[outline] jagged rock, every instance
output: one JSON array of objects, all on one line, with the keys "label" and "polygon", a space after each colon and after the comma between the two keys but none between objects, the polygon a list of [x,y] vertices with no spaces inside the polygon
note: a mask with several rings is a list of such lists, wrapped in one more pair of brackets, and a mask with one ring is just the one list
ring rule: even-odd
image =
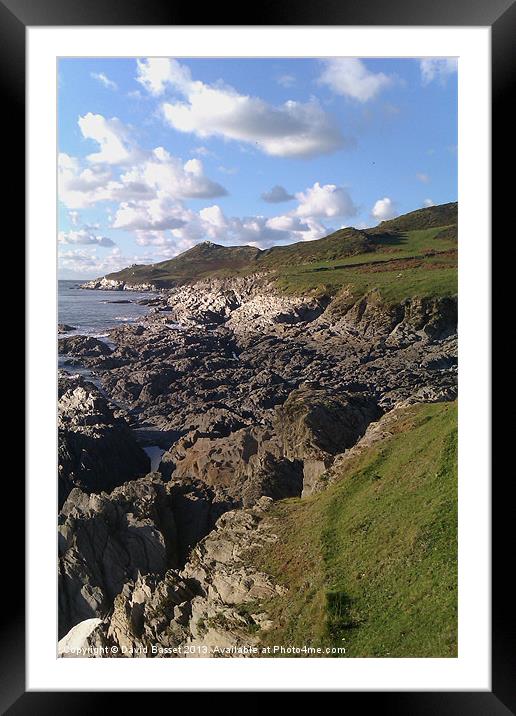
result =
[{"label": "jagged rock", "polygon": [[59,323],[57,329],[58,327],[58,333],[66,333],[76,329],[76,327],[63,323]]},{"label": "jagged rock", "polygon": [[211,278],[207,281],[200,281],[193,285],[181,286],[170,291],[168,300],[175,319],[181,324],[194,324],[201,325],[226,323],[227,327],[238,333],[254,332],[280,324],[294,324],[313,320],[322,313],[325,305],[313,298],[281,296],[262,273],[249,276],[226,279]]},{"label": "jagged rock", "polygon": [[374,289],[350,305],[350,297],[345,291],[330,304],[322,317],[331,321],[335,329],[349,331],[364,338],[373,339],[384,338],[393,346],[407,345],[412,342],[423,339],[443,339],[457,331],[457,301],[455,297],[435,298],[409,298],[398,304],[387,304],[379,291]]},{"label": "jagged rock", "polygon": [[166,487],[176,519],[178,530],[177,546],[179,562],[183,565],[194,546],[213,529],[218,518],[225,512],[235,507],[235,503],[224,489],[214,489],[199,480],[189,478],[185,480],[171,480]]},{"label": "jagged rock", "polygon": [[79,378],[70,378],[62,376],[59,382],[58,421],[58,469],[59,505],[61,506],[73,487],[77,486],[87,492],[109,490],[135,477],[146,474],[150,469],[150,459],[139,445],[123,418],[116,418],[108,402],[94,385]]},{"label": "jagged rock", "polygon": [[334,393],[327,390],[304,387],[292,392],[283,405],[276,410],[275,430],[282,442],[285,456],[292,460],[302,460],[304,465],[303,495],[310,494],[313,485],[321,474],[332,464],[335,455],[352,446],[365,431],[370,422],[377,419],[381,413],[376,402],[369,397],[358,394]]},{"label": "jagged rock", "polygon": [[302,487],[302,467],[296,458],[285,459],[282,446],[270,430],[256,427],[242,429],[222,438],[206,436],[195,431],[188,434],[176,443],[171,450],[164,454],[159,469],[164,476],[179,481],[199,480],[213,489],[216,494],[223,494],[235,505],[250,506],[263,495],[278,499],[300,495]]},{"label": "jagged rock", "polygon": [[[192,429],[220,438],[246,426],[259,425],[272,428],[276,407],[284,403],[289,394],[303,383],[335,392],[359,392],[373,396],[385,410],[426,385],[438,391],[451,391],[456,384],[456,366],[452,359],[456,350],[454,343],[453,298],[442,302],[421,302],[427,307],[416,310],[416,303],[395,307],[386,321],[384,303],[372,294],[362,300],[364,311],[359,321],[358,303],[343,295],[337,296],[315,320],[280,324],[271,321],[264,327],[250,319],[242,330],[234,328],[231,317],[240,309],[229,310],[226,294],[232,290],[240,305],[245,305],[267,291],[267,284],[252,277],[204,282],[174,290],[160,297],[160,301],[168,300],[179,320],[185,320],[188,329],[184,330],[155,316],[147,316],[139,326],[122,326],[109,333],[116,349],[106,360],[113,361],[110,368],[102,373],[102,386],[112,398],[137,413],[140,425],[158,440],[160,432],[171,439],[158,441],[164,448]],[[218,289],[223,293],[217,298],[224,305],[216,328],[206,329],[196,309],[210,304]],[[437,334],[432,328],[438,324],[440,305],[447,316]],[[84,358],[85,363],[98,364],[99,358]],[[415,315],[427,316],[416,322]]]},{"label": "jagged rock", "polygon": [[99,356],[108,356],[111,352],[111,348],[104,342],[91,336],[76,335],[74,336],[60,338],[58,342],[58,349],[61,354],[84,357]]},{"label": "jagged rock", "polygon": [[167,567],[177,563],[177,530],[170,499],[159,475],[151,474],[145,478],[127,483],[109,493],[87,495],[76,488],[71,491],[59,514],[59,633],[61,637],[83,619],[105,616],[126,581],[137,578],[138,574],[163,574]]},{"label": "jagged rock", "polygon": [[[141,486],[142,499],[126,485],[100,497],[71,492],[72,512],[67,506],[61,517],[63,630],[86,618],[103,618],[84,641],[93,646],[122,645],[136,656],[153,641],[165,650],[188,645],[218,647],[252,644],[270,624],[268,616],[241,607],[274,595],[280,588],[250,566],[245,555],[257,545],[273,545],[276,538],[266,515],[270,499],[316,492],[337,474],[338,467],[378,432],[389,429],[388,419],[380,416],[404,402],[454,399],[457,391],[456,299],[413,299],[388,307],[376,291],[356,300],[344,291],[332,301],[283,297],[272,291],[265,276],[247,276],[234,279],[215,279],[176,289],[147,300],[157,311],[134,325],[122,325],[109,333],[114,348],[106,353],[81,341],[59,344],[84,364],[99,369],[103,390],[120,405],[141,439],[167,449],[157,475],[128,483]],[[110,479],[116,463],[127,464],[132,449],[123,450],[123,460],[109,462],[127,422],[117,420],[102,395],[80,381],[74,384],[61,383],[62,433],[73,434],[73,445],[80,447],[81,460],[65,441],[60,461],[66,470],[67,488],[79,483],[85,491],[104,489],[88,483],[94,467],[110,466],[101,479]],[[159,510],[172,516],[174,527],[165,537]],[[181,592],[179,604],[169,591],[177,588]],[[105,455],[92,449],[108,443]],[[145,555],[135,547],[144,544],[150,549]],[[108,567],[105,575],[95,563]],[[144,540],[133,540],[135,530]],[[107,435],[118,436],[112,445]],[[165,652],[154,656],[182,655]]]},{"label": "jagged rock", "polygon": [[151,291],[157,291],[156,286],[150,283],[132,283],[114,279],[109,279],[105,277],[85,282],[80,285],[80,289],[118,291],[127,290],[142,292]]},{"label": "jagged rock", "polygon": [[[110,612],[88,637],[88,644],[99,651],[88,656],[112,655],[111,647],[118,649],[117,656],[128,657],[190,657],[245,656],[248,647],[258,643],[260,633],[269,629],[272,624],[265,611],[256,612],[243,608],[247,604],[287,593],[287,589],[274,583],[269,576],[253,567],[247,559],[247,553],[257,547],[273,545],[277,538],[267,520],[267,513],[272,501],[264,496],[252,509],[227,512],[217,522],[214,530],[197,545],[184,569],[180,573],[169,569],[161,580],[152,575],[138,576],[124,585]],[[108,653],[100,651],[99,647],[104,647]]]},{"label": "jagged rock", "polygon": [[155,575],[138,576],[136,580],[125,584],[120,594],[115,598],[113,612],[110,618],[107,633],[107,640],[118,645],[122,653],[140,657],[148,656],[157,647],[167,648],[178,646],[189,635],[185,627],[188,623],[191,612],[190,602],[194,598],[194,594],[183,579],[173,570],[168,570],[162,580]]}]

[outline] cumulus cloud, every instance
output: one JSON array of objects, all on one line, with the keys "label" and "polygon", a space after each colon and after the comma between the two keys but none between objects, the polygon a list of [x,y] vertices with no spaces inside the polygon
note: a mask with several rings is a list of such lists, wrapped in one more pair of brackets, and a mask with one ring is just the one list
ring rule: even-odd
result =
[{"label": "cumulus cloud", "polygon": [[[115,162],[104,162],[106,152],[110,157],[121,156],[115,145],[106,151],[106,142],[101,146],[101,152],[87,157],[89,166],[83,168],[79,160],[64,153],[60,154],[58,160],[58,174],[59,197],[68,209],[79,209],[88,207],[102,201],[128,202],[133,201],[147,201],[167,197],[179,200],[189,198],[213,198],[226,195],[226,190],[222,185],[209,179],[205,174],[202,162],[196,158],[183,163],[181,159],[172,156],[162,146],[145,153],[124,134],[131,145],[132,164],[123,163],[117,167]],[[99,162],[92,163],[92,156],[98,156]],[[79,123],[86,118],[80,117]],[[95,116],[105,120],[101,115]]]},{"label": "cumulus cloud", "polygon": [[309,240],[323,236],[328,233],[327,228],[312,217],[304,220],[292,215],[277,216],[270,218],[262,216],[234,217],[228,217],[218,205],[213,205],[200,210],[198,213],[190,212],[188,220],[183,227],[171,231],[172,240],[170,243],[169,254],[173,246],[189,246],[204,240],[208,240],[225,245],[250,245],[262,248],[267,248],[274,245]]},{"label": "cumulus cloud", "polygon": [[129,201],[122,201],[115,214],[113,228],[125,229],[137,231],[153,231],[173,229],[183,226],[189,218],[188,214],[180,201],[187,198],[212,198],[225,195],[227,191],[219,184],[205,177],[202,161],[198,159],[191,159],[184,163],[172,156],[163,147],[157,147],[148,159],[121,176],[121,185],[129,187],[133,186],[145,187],[152,197]]},{"label": "cumulus cloud", "polygon": [[313,186],[309,188],[304,192],[297,193],[295,197],[299,200],[299,205],[295,211],[296,215],[302,217],[324,217],[328,218],[337,217],[350,217],[356,215],[357,209],[348,192],[344,187],[332,184],[322,185],[317,181]]},{"label": "cumulus cloud", "polygon": [[372,210],[372,216],[379,221],[387,220],[393,218],[397,215],[397,211],[395,203],[390,197],[385,197],[376,201]]},{"label": "cumulus cloud", "polygon": [[61,244],[92,245],[104,247],[112,247],[117,245],[110,238],[93,234],[88,228],[80,228],[82,229],[72,230],[67,232],[61,231],[58,234],[58,242]]},{"label": "cumulus cloud", "polygon": [[133,183],[149,188],[153,191],[178,198],[212,198],[226,195],[227,191],[222,185],[207,178],[204,173],[204,166],[200,159],[191,159],[183,164],[181,160],[171,155],[162,147],[157,147],[150,154],[147,159],[121,176],[122,183],[129,185]]},{"label": "cumulus cloud", "polygon": [[122,122],[116,117],[107,120],[103,115],[90,113],[79,117],[78,124],[84,138],[93,140],[99,144],[99,152],[88,155],[87,159],[92,163],[121,164],[136,160],[140,153],[132,141],[128,130]]},{"label": "cumulus cloud", "polygon": [[73,249],[60,253],[58,260],[58,264],[59,272],[62,277],[69,276],[78,276],[82,278],[92,278],[123,269],[128,266],[135,263],[151,263],[154,259],[150,256],[146,256],[126,255],[122,254],[119,248],[115,248],[107,254],[101,257],[97,256],[95,247],[91,248]]},{"label": "cumulus cloud", "polygon": [[290,194],[283,186],[279,185],[275,185],[268,191],[261,193],[261,199],[269,203],[278,203],[285,202],[295,199],[294,195]]},{"label": "cumulus cloud", "polygon": [[319,78],[319,83],[327,85],[334,93],[349,97],[360,102],[365,102],[374,98],[384,89],[392,85],[394,78],[381,72],[375,73],[368,70],[363,61],[357,58],[330,58],[324,61],[324,68]]},{"label": "cumulus cloud", "polygon": [[209,240],[224,244],[247,244],[263,248],[281,244],[319,239],[332,231],[320,220],[354,216],[358,211],[345,187],[330,184],[322,185],[316,181],[314,185],[295,195],[299,205],[290,212],[276,216],[227,217],[218,205],[204,208],[197,214],[190,212],[183,214],[185,225],[171,231],[172,236],[183,241]]},{"label": "cumulus cloud", "polygon": [[158,198],[149,201],[133,202],[122,202],[116,210],[112,226],[113,228],[137,231],[160,231],[177,228],[184,225],[186,221],[182,218],[183,210],[174,201],[166,198]]},{"label": "cumulus cloud", "polygon": [[435,206],[435,204],[433,200],[429,198],[428,198],[423,201],[423,207],[427,208],[430,207]]},{"label": "cumulus cloud", "polygon": [[158,58],[149,58],[141,60],[137,59],[137,80],[148,92],[154,96],[162,95],[168,85],[175,85],[179,86],[192,81],[188,69],[180,65],[177,61],[166,58],[160,57]]},{"label": "cumulus cloud", "polygon": [[448,77],[457,72],[458,66],[457,58],[425,58],[420,61],[420,68],[422,84],[427,85],[434,81],[437,81],[442,84],[445,84]]},{"label": "cumulus cloud", "polygon": [[[321,220],[354,215],[357,210],[346,189],[335,185],[316,184],[297,194],[298,204],[291,212],[271,217],[259,216],[227,216],[218,204],[205,207],[197,212],[184,207],[170,207],[165,212],[156,204],[156,212],[151,216],[143,212],[141,205],[120,207],[114,225],[134,230],[137,235],[137,244],[159,248],[163,255],[172,256],[187,248],[203,240],[208,240],[225,245],[251,245],[264,248],[280,244],[319,239],[332,231]],[[179,224],[166,232],[161,231],[167,226],[162,220],[163,216],[172,216]]]},{"label": "cumulus cloud", "polygon": [[93,72],[89,74],[92,78],[96,80],[106,88],[112,90],[117,90],[118,88],[117,83],[107,77],[104,73],[97,73]]},{"label": "cumulus cloud", "polygon": [[65,153],[59,153],[58,158],[58,188],[60,200],[70,209],[78,209],[85,208],[108,198],[112,187],[112,175],[110,169],[100,165],[91,166],[85,169],[81,168],[79,160]]},{"label": "cumulus cloud", "polygon": [[167,101],[162,103],[162,111],[166,122],[179,131],[196,135],[200,138],[219,137],[249,144],[269,155],[283,157],[307,157],[334,152],[347,144],[336,123],[321,107],[315,98],[305,103],[290,101],[276,107],[259,98],[240,94],[233,88],[222,83],[208,84],[193,79],[189,69],[175,60],[164,58],[151,58],[147,60],[139,60],[137,66],[137,80],[154,96],[162,95],[168,87],[184,96],[184,101]]}]

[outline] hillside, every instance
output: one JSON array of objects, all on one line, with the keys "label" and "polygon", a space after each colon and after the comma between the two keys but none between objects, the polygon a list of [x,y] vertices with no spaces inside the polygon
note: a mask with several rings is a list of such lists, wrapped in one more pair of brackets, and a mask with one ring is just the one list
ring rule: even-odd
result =
[{"label": "hillside", "polygon": [[249,612],[265,606],[275,625],[263,640],[264,644],[329,645],[346,647],[346,657],[451,657],[457,654],[457,414],[455,402],[415,406],[404,411],[393,436],[377,443],[344,465],[335,482],[319,494],[308,498],[284,500],[275,504],[272,514],[279,539],[274,550],[257,551],[254,558],[259,567],[289,588],[286,596],[262,604],[246,605]]},{"label": "hillside", "polygon": [[259,249],[248,246],[227,247],[207,242],[203,242],[186,251],[173,259],[149,265],[135,265],[114,273],[108,274],[105,278],[134,283],[144,283],[148,282],[163,288],[198,280],[207,276],[216,274],[224,270],[235,271],[247,267],[253,263],[261,253]]},{"label": "hillside", "polygon": [[128,284],[151,283],[160,288],[173,287],[213,276],[227,276],[266,272],[283,292],[297,294],[309,293],[333,295],[343,288],[349,289],[353,295],[357,296],[377,287],[387,300],[396,301],[408,296],[444,296],[457,294],[457,203],[452,203],[418,210],[382,223],[372,229],[360,230],[352,228],[341,229],[321,239],[274,247],[264,250],[249,246],[226,247],[209,242],[199,244],[173,259],[150,265],[137,265],[107,275],[108,279],[123,281]]}]

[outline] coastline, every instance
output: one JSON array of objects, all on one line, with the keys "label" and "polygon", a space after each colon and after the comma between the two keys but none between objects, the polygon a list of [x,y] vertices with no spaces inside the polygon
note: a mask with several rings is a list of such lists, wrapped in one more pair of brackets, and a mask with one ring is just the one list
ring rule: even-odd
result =
[{"label": "coastline", "polygon": [[[215,543],[232,553],[237,539],[240,554],[275,537],[267,516],[276,500],[322,494],[340,473],[345,455],[356,445],[372,445],[370,435],[392,436],[387,418],[410,411],[410,406],[453,401],[456,396],[456,303],[455,299],[412,299],[392,308],[379,302],[376,294],[366,295],[342,311],[338,300],[286,297],[244,279],[206,281],[165,291],[151,299],[147,315],[109,330],[107,340],[78,335],[60,338],[60,346],[81,369],[90,370],[100,390],[88,380],[63,379],[64,414],[70,417],[62,432],[74,444],[77,432],[88,433],[100,414],[103,420],[93,428],[111,437],[112,452],[123,455],[124,475],[111,474],[113,487],[96,498],[97,491],[77,469],[62,475],[70,489],[63,502],[59,528],[66,537],[62,546],[60,574],[68,596],[61,605],[62,637],[72,627],[109,612],[82,641],[100,647],[111,642],[141,650],[144,643],[118,624],[122,602],[112,599],[95,563],[85,565],[72,523],[87,521],[95,541],[113,509],[126,526],[112,538],[124,542],[129,523],[154,525],[143,554],[135,552],[115,589],[122,595],[143,588],[157,611],[170,608],[160,602],[162,590],[182,594],[171,614],[175,637],[168,636],[162,646],[208,643],[215,647],[228,640],[241,644],[267,633],[269,618],[260,611],[243,631],[234,603],[272,599],[284,589],[262,570],[239,557],[235,562],[210,562]],[[223,612],[227,623],[203,632],[202,623]],[[129,518],[125,511],[144,496],[148,509]],[[86,609],[73,595],[92,589]],[[148,451],[151,446],[157,450],[151,467]],[[230,587],[213,589],[219,579]],[[143,628],[156,629],[151,619]],[[250,586],[242,591],[242,578]]]}]

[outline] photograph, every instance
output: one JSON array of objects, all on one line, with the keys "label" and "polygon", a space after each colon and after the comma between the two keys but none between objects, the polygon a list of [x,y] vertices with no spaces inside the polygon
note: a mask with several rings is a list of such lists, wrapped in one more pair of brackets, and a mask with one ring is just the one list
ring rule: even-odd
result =
[{"label": "photograph", "polygon": [[60,659],[448,659],[458,659],[458,311],[459,153],[458,92],[462,60],[456,56],[349,56],[343,43],[341,56],[58,56],[54,62],[57,105],[57,237],[50,237],[57,250],[57,366],[56,487],[58,628],[54,647]]}]

